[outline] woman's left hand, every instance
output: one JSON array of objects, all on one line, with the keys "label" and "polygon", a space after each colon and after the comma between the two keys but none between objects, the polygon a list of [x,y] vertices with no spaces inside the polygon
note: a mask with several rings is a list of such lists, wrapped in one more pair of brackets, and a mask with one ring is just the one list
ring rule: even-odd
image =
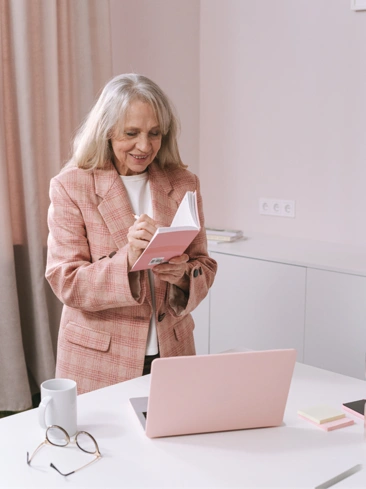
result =
[{"label": "woman's left hand", "polygon": [[157,265],[152,268],[153,273],[162,280],[170,283],[177,286],[187,293],[189,290],[189,277],[185,273],[187,269],[187,262],[189,261],[189,257],[187,254],[185,254],[170,259],[168,263],[164,263]]}]

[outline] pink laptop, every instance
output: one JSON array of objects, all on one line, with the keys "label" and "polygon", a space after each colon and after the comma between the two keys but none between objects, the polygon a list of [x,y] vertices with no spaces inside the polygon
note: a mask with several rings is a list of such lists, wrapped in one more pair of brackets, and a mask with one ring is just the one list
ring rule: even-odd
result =
[{"label": "pink laptop", "polygon": [[130,401],[145,429],[146,435],[151,438],[169,436],[278,426],[282,423],[296,358],[296,349],[236,352],[209,355],[174,357],[156,359],[152,365],[150,392],[149,397],[132,398]]}]

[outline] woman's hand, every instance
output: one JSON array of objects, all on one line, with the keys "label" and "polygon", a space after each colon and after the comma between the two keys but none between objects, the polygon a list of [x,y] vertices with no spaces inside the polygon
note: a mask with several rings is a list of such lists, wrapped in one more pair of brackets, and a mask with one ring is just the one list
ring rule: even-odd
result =
[{"label": "woman's hand", "polygon": [[177,286],[185,292],[189,292],[189,278],[186,274],[187,268],[187,262],[189,261],[189,257],[187,254],[185,254],[170,259],[168,263],[164,263],[157,265],[152,268],[153,273],[162,280],[170,283]]},{"label": "woman's hand", "polygon": [[143,213],[134,223],[129,229],[127,236],[129,244],[128,255],[128,259],[129,271],[135,263],[143,251],[147,246],[158,228],[154,220],[147,215]]}]

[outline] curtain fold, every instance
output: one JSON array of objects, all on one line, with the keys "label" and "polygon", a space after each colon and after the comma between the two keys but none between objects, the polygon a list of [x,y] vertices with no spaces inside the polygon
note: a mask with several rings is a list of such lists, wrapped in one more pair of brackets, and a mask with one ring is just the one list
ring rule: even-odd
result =
[{"label": "curtain fold", "polygon": [[48,191],[50,178],[56,174],[68,157],[71,137],[93,103],[98,93],[112,75],[108,0],[0,0],[0,215],[0,411],[17,411],[31,407],[31,394],[39,391],[40,383],[54,376],[57,336],[61,307],[44,278],[47,236]]}]

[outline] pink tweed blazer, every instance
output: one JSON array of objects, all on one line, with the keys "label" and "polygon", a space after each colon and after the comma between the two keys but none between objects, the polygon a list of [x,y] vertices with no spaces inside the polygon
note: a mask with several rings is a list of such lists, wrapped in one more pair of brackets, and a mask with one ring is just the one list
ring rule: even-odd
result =
[{"label": "pink tweed blazer", "polygon": [[[84,393],[142,375],[149,324],[152,311],[152,303],[146,271],[127,273],[127,233],[134,220],[133,213],[125,188],[114,166],[110,162],[105,169],[89,171],[73,168],[65,170],[51,180],[50,189],[51,203],[48,216],[49,231],[46,276],[55,294],[64,305],[61,320],[58,341],[56,376],[74,379],[77,383],[78,393]],[[195,354],[193,334],[194,323],[190,313],[204,298],[213,282],[217,267],[216,262],[208,256],[201,194],[198,178],[187,170],[172,168],[162,169],[154,162],[148,168],[154,216],[160,226],[169,226],[179,205],[187,190],[197,191],[199,212],[202,229],[188,249],[190,285],[188,300],[179,288],[155,278],[156,319],[159,348],[161,357]]]}]

